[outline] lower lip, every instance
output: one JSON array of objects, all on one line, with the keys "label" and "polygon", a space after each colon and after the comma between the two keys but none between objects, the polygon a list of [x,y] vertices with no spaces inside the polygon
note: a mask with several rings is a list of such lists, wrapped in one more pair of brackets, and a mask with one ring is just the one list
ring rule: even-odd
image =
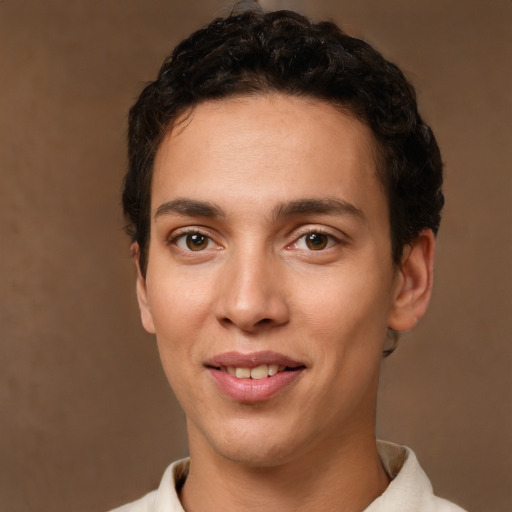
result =
[{"label": "lower lip", "polygon": [[254,403],[268,400],[276,395],[298,380],[303,373],[303,369],[288,371],[282,371],[273,376],[261,379],[242,379],[232,376],[225,372],[214,368],[208,368],[210,374],[213,377],[221,392],[232,400],[243,403]]}]

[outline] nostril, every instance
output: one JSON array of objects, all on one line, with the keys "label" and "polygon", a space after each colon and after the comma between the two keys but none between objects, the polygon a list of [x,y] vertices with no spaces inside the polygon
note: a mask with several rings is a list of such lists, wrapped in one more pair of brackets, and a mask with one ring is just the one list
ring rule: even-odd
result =
[{"label": "nostril", "polygon": [[236,326],[245,331],[251,331],[260,329],[272,326],[276,322],[272,318],[266,317],[256,321],[255,322],[248,319],[245,322],[240,319],[236,321],[228,316],[223,317],[219,320],[222,325],[227,328],[229,327]]},{"label": "nostril", "polygon": [[273,321],[269,318],[264,318],[260,320],[254,325],[264,325],[272,322]]}]

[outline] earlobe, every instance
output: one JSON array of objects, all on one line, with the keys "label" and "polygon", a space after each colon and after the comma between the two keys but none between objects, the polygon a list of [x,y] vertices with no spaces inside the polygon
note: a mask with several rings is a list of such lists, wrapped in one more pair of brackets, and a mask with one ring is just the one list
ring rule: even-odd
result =
[{"label": "earlobe", "polygon": [[404,254],[398,277],[393,306],[388,319],[388,328],[401,332],[411,330],[424,314],[429,303],[432,291],[435,244],[434,236],[430,228],[423,231],[412,244],[404,248]]},{"label": "earlobe", "polygon": [[140,311],[142,323],[146,331],[152,334],[156,333],[150,307],[148,301],[146,281],[145,277],[142,274],[140,267],[140,252],[138,243],[134,242],[131,247],[132,256],[136,266],[137,275],[136,282],[136,293]]}]

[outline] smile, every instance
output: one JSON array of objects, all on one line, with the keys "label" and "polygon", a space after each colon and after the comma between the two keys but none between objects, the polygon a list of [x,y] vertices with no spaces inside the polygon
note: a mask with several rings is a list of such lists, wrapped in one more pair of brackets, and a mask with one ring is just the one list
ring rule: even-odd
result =
[{"label": "smile", "polygon": [[254,403],[266,401],[279,394],[296,382],[306,369],[305,365],[280,354],[272,352],[261,352],[249,354],[243,354],[236,352],[230,352],[218,356],[206,362],[205,366],[222,395],[236,402],[247,403]]},{"label": "smile", "polygon": [[221,367],[221,371],[223,371],[239,379],[263,379],[274,376],[278,373],[286,370],[286,366],[282,365],[272,364],[262,364],[258,366],[253,368],[227,366],[229,367]]}]

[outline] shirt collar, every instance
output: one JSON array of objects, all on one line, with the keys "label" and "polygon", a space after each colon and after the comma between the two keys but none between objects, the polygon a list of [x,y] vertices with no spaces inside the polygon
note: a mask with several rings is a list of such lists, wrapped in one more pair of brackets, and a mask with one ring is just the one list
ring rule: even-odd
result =
[{"label": "shirt collar", "polygon": [[[377,448],[384,468],[392,481],[383,494],[371,503],[363,512],[393,512],[404,507],[408,510],[418,509],[433,493],[432,487],[428,478],[419,465],[414,452],[407,447],[384,441],[377,441]],[[155,512],[184,512],[179,499],[178,494],[189,472],[190,460],[187,458],[173,463],[164,474],[156,497]]]}]

